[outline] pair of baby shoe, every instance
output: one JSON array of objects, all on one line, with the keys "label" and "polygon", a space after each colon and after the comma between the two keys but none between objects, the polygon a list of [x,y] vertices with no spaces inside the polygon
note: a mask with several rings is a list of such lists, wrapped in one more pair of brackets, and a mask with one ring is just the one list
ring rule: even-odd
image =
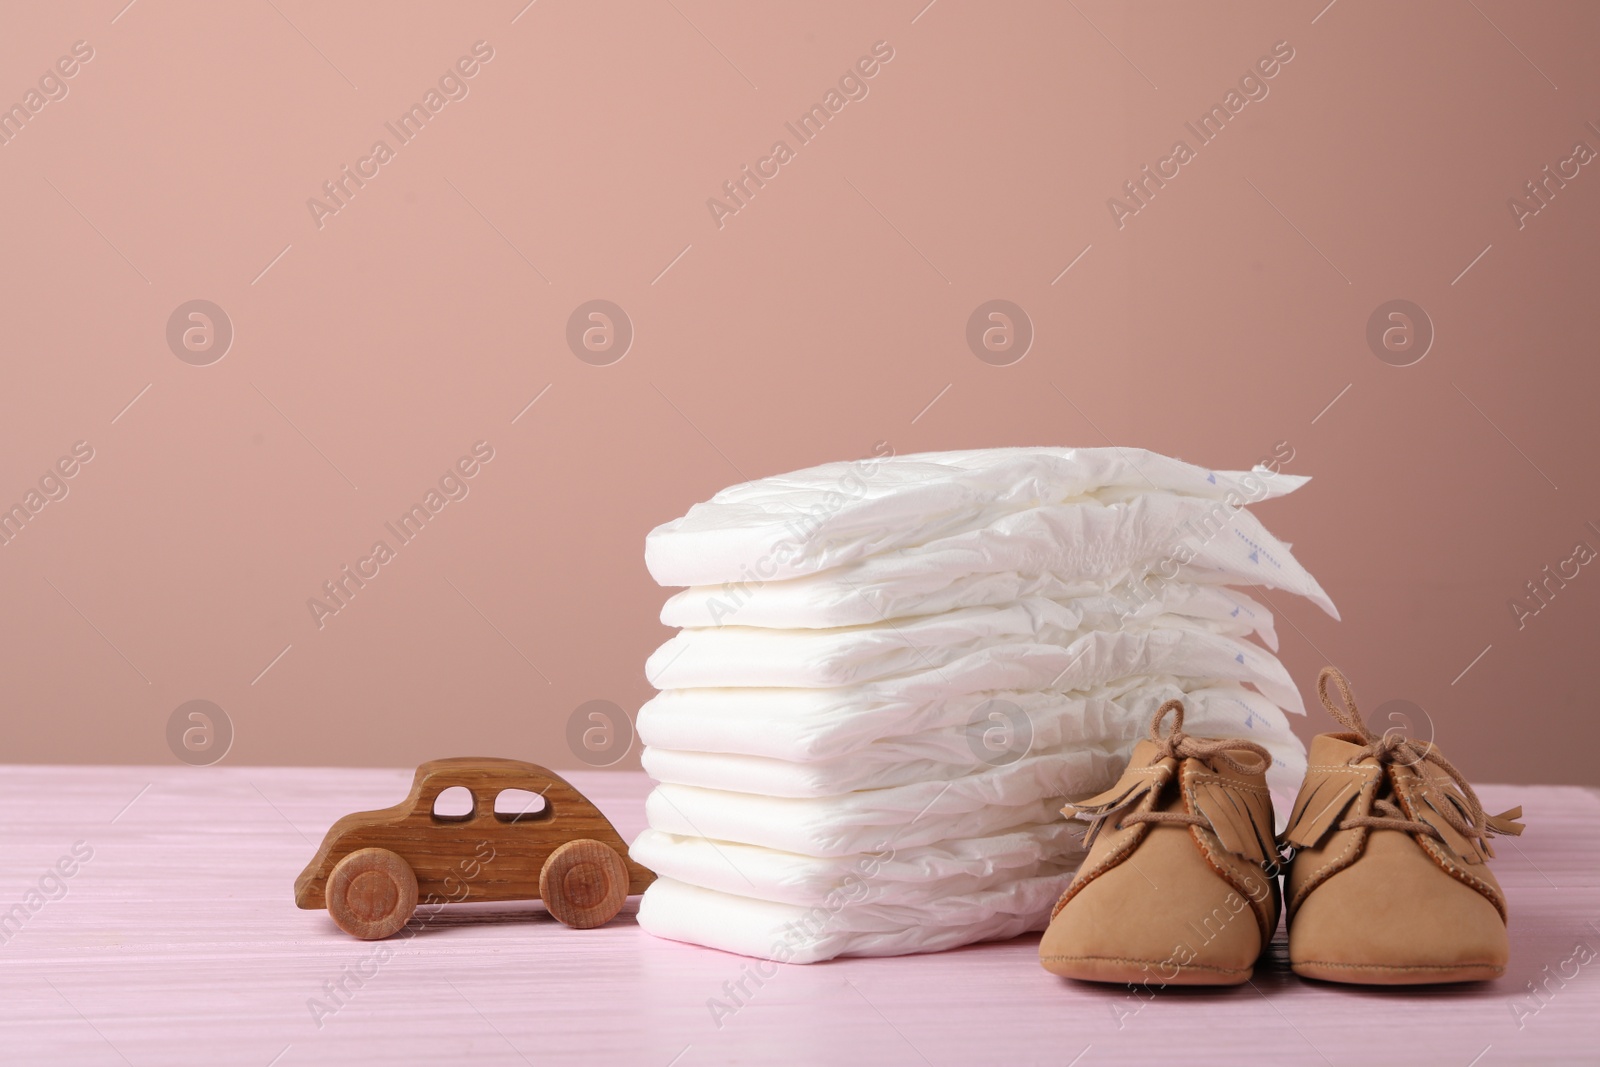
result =
[{"label": "pair of baby shoe", "polygon": [[[1290,968],[1301,976],[1335,982],[1386,985],[1475,981],[1501,976],[1509,954],[1504,893],[1487,866],[1489,834],[1520,834],[1521,808],[1487,817],[1469,783],[1432,745],[1391,732],[1376,736],[1364,725],[1343,675],[1329,666],[1319,675],[1318,695],[1345,732],[1318,735],[1310,746],[1308,770],[1283,836],[1275,838],[1271,798],[1263,776],[1271,757],[1260,745],[1240,739],[1200,739],[1182,732],[1183,704],[1175,699],[1161,706],[1123,776],[1110,790],[1063,809],[1090,822],[1087,858],[1056,906],[1040,947],[1041,963],[1051,973],[1077,979],[1121,983],[1215,985],[1244,983],[1272,940],[1282,904],[1287,904]],[[1337,688],[1340,704],[1329,696],[1329,682]]]}]

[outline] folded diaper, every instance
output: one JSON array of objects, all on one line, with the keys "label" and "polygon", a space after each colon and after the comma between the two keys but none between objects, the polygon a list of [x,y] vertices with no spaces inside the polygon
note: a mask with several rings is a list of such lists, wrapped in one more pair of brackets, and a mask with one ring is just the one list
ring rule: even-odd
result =
[{"label": "folded diaper", "polygon": [[1232,637],[1173,623],[1163,628],[1113,631],[1044,629],[1038,641],[1026,639],[1027,611],[1002,609],[1005,617],[983,620],[983,625],[1016,628],[956,645],[937,645],[938,636],[951,634],[944,622],[839,631],[771,631],[738,627],[683,632],[668,641],[648,660],[646,673],[656,687],[861,689],[877,693],[934,688],[940,694],[998,689],[1081,689],[1141,672],[1250,682],[1281,706],[1303,714],[1303,702],[1282,664],[1259,646]]},{"label": "folded diaper", "polygon": [[954,760],[970,748],[969,727],[985,722],[996,706],[1009,705],[1025,716],[1036,745],[1109,737],[1127,738],[1130,719],[1142,731],[1152,711],[1165,699],[1182,698],[1189,702],[1189,723],[1202,734],[1247,736],[1264,725],[1286,730],[1281,708],[1260,694],[1235,684],[1212,684],[1151,672],[1092,687],[1024,690],[965,686],[956,678],[946,686],[932,673],[868,686],[828,690],[709,688],[660,692],[640,710],[637,723],[639,738],[650,750],[741,755],[804,763],[885,762],[913,759]]},{"label": "folded diaper", "polygon": [[[1060,755],[1079,749],[1089,753],[1097,768],[1118,766],[1132,743],[1142,737],[1156,708],[1169,698],[1186,700],[1186,729],[1200,736],[1262,736],[1270,750],[1276,742],[1274,784],[1293,789],[1304,770],[1296,745],[1280,741],[1290,733],[1282,711],[1265,697],[1236,685],[1184,688],[1173,681],[1138,685],[1115,697],[1105,688],[1091,694],[1048,692],[973,694],[952,697],[935,714],[946,723],[912,733],[875,737],[854,736],[852,748],[821,760],[800,749],[783,758],[715,750],[733,741],[719,732],[716,717],[684,715],[674,748],[649,739],[643,757],[644,769],[659,782],[783,797],[820,797],[927,781],[948,781],[977,771],[995,761],[998,744],[1014,746],[1015,754]],[[1096,771],[1094,783],[1083,787],[1083,793],[1094,792],[1103,776],[1108,786],[1115,771]],[[878,722],[871,712],[857,717],[868,731]],[[739,718],[758,728],[760,715],[748,711]],[[986,730],[1008,731],[989,745]],[[653,715],[649,737],[660,738]]]},{"label": "folded diaper", "polygon": [[[780,796],[771,792],[753,793],[662,782],[645,801],[651,828],[819,856],[839,856],[873,849],[887,839],[909,847],[952,838],[987,835],[1015,825],[1052,819],[1066,800],[1092,794],[1110,785],[1125,765],[1134,741],[1131,737],[1114,746],[1068,745],[1049,752],[1031,753],[997,766],[982,765],[951,779],[936,778],[833,795]],[[1304,772],[1303,756],[1290,732],[1264,729],[1256,736],[1286,773]]]},{"label": "folded diaper", "polygon": [[[1142,683],[1179,685],[1184,678],[1249,681],[1250,669],[1224,646],[1198,634],[1137,641],[1142,657],[1126,655],[1127,637],[1087,643],[1079,650],[1043,649],[1011,656],[991,655],[970,669],[931,671],[861,686],[835,689],[713,688],[671,690],[660,693],[641,708],[636,727],[645,746],[711,753],[740,753],[801,762],[841,758],[888,737],[913,739],[935,730],[966,727],[989,700],[1009,701],[1025,712],[1034,731],[1048,730],[1049,708],[1059,705],[1062,715],[1099,715],[1098,697],[1115,697]],[[1250,734],[1263,722],[1281,722],[1280,704],[1251,691],[1233,687],[1208,695],[1208,725],[1220,735]],[[927,757],[947,752],[946,747],[929,751],[907,741],[906,755]],[[1097,645],[1110,645],[1119,655],[1103,655]],[[1224,708],[1211,718],[1210,707]]]},{"label": "folded diaper", "polygon": [[807,470],[734,485],[652,532],[646,540],[646,565],[659,584],[692,586],[742,580],[748,566],[761,581],[814,573],[892,550],[982,527],[1005,514],[1092,498],[1108,503],[1144,494],[1189,496],[1241,505],[1283,495],[1310,479],[1257,469],[1249,472],[1211,471],[1140,449],[1114,448],[1009,448],[920,454],[827,464]]},{"label": "folded diaper", "polygon": [[844,889],[823,905],[796,905],[715,891],[660,877],[645,893],[637,916],[640,927],[653,935],[782,962],[811,963],[843,956],[884,956],[936,951],[981,941],[1005,939],[1045,928],[1050,908],[1072,878],[1067,874],[1020,878],[1002,887],[940,897],[928,910],[914,905],[896,907],[868,903],[852,906]]},{"label": "folded diaper", "polygon": [[733,486],[648,535],[646,565],[661,584],[688,586],[667,600],[661,619],[680,630],[650,656],[645,673],[660,691],[637,716],[645,769],[657,780],[632,856],[661,875],[642,900],[638,923],[655,935],[788,962],[929,951],[1041,929],[1081,858],[1081,828],[1059,814],[1063,801],[1100,792],[1118,777],[1160,703],[1182,698],[1191,734],[1251,738],[1273,755],[1268,784],[1287,796],[1304,772],[1304,752],[1284,714],[1304,711],[1300,695],[1277,657],[1273,612],[1230,584],[1298,593],[1338,616],[1321,586],[1244,506],[1298,489],[1308,479],[1263,471],[1217,472],[1137,449],[1036,448],[936,453],[834,464]]},{"label": "folded diaper", "polygon": [[886,841],[873,850],[840,857],[813,857],[760,847],[646,830],[632,845],[631,855],[661,876],[698,887],[808,907],[823,904],[842,893],[854,902],[890,903],[905,906],[933,902],[945,896],[981,891],[1020,878],[1071,874],[1081,858],[1082,825],[1057,819],[984,837],[953,840],[917,847],[902,847]]},{"label": "folded diaper", "polygon": [[[950,839],[990,835],[1018,825],[1044,822],[1057,816],[1065,797],[1043,793],[1054,785],[1039,782],[1062,769],[1056,760],[1045,766],[1025,761],[1007,766],[992,776],[1000,781],[923,783],[828,798],[784,798],[664,784],[658,785],[645,801],[649,827],[681,835],[695,835],[810,855],[839,857],[873,850],[889,840],[907,848]],[[1078,781],[1092,779],[1094,757],[1081,752],[1067,774]]]},{"label": "folded diaper", "polygon": [[999,517],[993,524],[846,563],[828,571],[778,580],[754,570],[738,570],[729,556],[716,579],[679,592],[663,606],[662,622],[681,627],[733,624],[793,628],[853,625],[1036,596],[1063,599],[1107,591],[1124,611],[1135,610],[1174,586],[1234,584],[1257,585],[1305,596],[1337,618],[1336,610],[1316,581],[1250,512],[1213,500],[1145,495],[1121,503],[1090,502],[1038,508]]}]

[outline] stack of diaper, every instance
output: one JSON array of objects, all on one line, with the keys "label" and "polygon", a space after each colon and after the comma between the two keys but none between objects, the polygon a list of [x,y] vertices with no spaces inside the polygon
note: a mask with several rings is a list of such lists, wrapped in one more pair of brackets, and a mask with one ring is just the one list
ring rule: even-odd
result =
[{"label": "stack of diaper", "polygon": [[1278,658],[1271,612],[1231,584],[1300,593],[1335,614],[1320,586],[1244,506],[1292,491],[1308,479],[1269,471],[1215,472],[1142,450],[1036,448],[874,457],[736,485],[648,535],[646,565],[661,585],[686,587],[664,605],[662,621],[680,630],[649,658],[647,676],[661,692],[638,715],[644,767],[659,783],[647,802],[648,825],[631,854],[660,875],[641,901],[639,924],[656,935],[785,962],[929,951],[1040,929],[1080,860],[1080,827],[1060,816],[1062,801],[1109,787],[1162,701],[1182,697],[1191,734],[1251,737],[1273,752],[1272,786],[1291,794],[1304,772],[1304,752],[1283,714],[1304,709]]}]

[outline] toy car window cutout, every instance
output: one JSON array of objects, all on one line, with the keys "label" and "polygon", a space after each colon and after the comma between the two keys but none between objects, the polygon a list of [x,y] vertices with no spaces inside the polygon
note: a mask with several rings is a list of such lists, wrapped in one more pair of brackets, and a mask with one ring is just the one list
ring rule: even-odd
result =
[{"label": "toy car window cutout", "polygon": [[503,823],[514,823],[527,822],[549,817],[552,812],[551,807],[542,794],[519,788],[507,788],[499,791],[494,798],[493,808],[496,819]]},{"label": "toy car window cutout", "polygon": [[440,791],[433,802],[432,813],[435,819],[446,821],[468,821],[473,817],[475,810],[475,802],[472,792],[464,786],[449,786]]}]

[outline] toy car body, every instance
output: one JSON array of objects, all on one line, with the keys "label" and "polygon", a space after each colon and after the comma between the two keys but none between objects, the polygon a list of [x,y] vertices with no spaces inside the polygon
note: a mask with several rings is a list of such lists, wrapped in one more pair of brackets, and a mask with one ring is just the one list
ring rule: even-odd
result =
[{"label": "toy car body", "polygon": [[[543,767],[517,760],[471,757],[429,761],[418,767],[409,797],[391,808],[347,815],[335,822],[295,885],[295,903],[302,909],[327,908],[340,929],[367,940],[389,936],[406,925],[421,896],[425,902],[543,900],[550,913],[568,925],[581,928],[601,925],[617,913],[627,895],[640,893],[656,876],[627,857],[627,847],[605,816],[571,784]],[[544,808],[528,814],[495,811],[495,798],[506,789],[524,790],[543,796]],[[472,809],[463,815],[435,814],[439,793],[453,786],[464,786],[472,796]]]}]

